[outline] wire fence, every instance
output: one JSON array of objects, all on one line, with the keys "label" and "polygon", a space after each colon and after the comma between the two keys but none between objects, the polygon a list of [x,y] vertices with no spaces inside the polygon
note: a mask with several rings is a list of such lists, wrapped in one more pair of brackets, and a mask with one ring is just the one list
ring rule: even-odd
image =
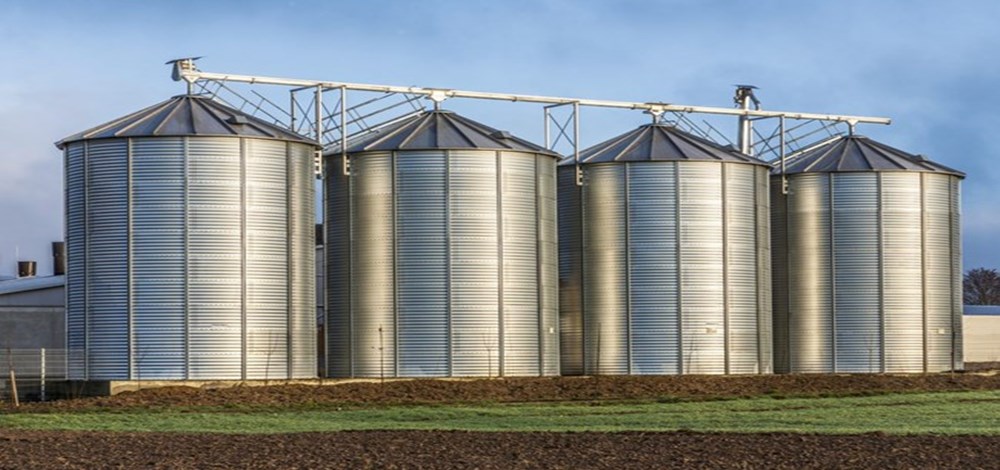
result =
[{"label": "wire fence", "polygon": [[65,381],[66,377],[67,350],[63,349],[14,349],[0,350],[0,368],[3,372],[0,376],[0,400],[4,403],[12,402],[13,392],[16,384],[17,395],[20,402],[37,401],[45,401],[52,398],[53,384]]}]

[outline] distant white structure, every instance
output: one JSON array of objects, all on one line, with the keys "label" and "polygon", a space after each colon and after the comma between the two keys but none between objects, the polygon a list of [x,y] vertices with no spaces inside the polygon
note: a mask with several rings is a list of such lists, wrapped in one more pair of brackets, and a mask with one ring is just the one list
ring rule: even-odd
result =
[{"label": "distant white structure", "polygon": [[972,306],[967,304],[964,308],[963,322],[964,330],[964,353],[966,362],[1000,362],[1000,305]]}]

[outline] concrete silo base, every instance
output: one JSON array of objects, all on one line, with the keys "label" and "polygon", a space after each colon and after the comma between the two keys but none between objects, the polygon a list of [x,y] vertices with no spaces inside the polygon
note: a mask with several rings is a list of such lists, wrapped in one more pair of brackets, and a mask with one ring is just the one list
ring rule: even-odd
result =
[{"label": "concrete silo base", "polygon": [[283,385],[309,385],[313,386],[330,385],[337,383],[360,382],[377,382],[379,379],[348,379],[344,380],[316,379],[296,379],[292,380],[198,380],[100,381],[73,381],[53,382],[48,384],[50,397],[58,399],[90,397],[111,396],[126,392],[168,387],[186,387],[202,389],[212,389],[238,387],[253,387]]},{"label": "concrete silo base", "polygon": [[[215,389],[239,387],[255,387],[288,385],[331,386],[354,383],[371,383],[422,380],[451,381],[472,381],[486,379],[486,377],[472,377],[470,378],[440,378],[426,379],[404,378],[325,378],[278,380],[158,380],[86,381],[55,381],[47,382],[46,396],[52,399],[65,399],[91,397],[113,396],[121,393],[169,387],[186,387],[200,389]],[[499,378],[489,377],[494,380]]]}]

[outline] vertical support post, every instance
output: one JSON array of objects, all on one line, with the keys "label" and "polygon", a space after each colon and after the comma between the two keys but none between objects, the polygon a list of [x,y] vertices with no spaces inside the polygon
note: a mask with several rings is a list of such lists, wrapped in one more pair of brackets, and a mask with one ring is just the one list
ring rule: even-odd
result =
[{"label": "vertical support post", "polygon": [[315,93],[315,136],[317,144],[319,148],[316,152],[314,159],[314,169],[317,176],[323,175],[323,154],[322,150],[323,146],[323,137],[324,133],[323,114],[322,95],[323,89],[321,85],[317,85]]},{"label": "vertical support post", "polygon": [[12,350],[9,346],[7,349],[8,362],[9,378],[11,393],[12,402],[15,407],[19,407],[19,400],[17,387],[16,380],[16,376],[13,364]]},{"label": "vertical support post", "polygon": [[323,89],[321,85],[317,85],[315,92],[314,104],[315,118],[315,138],[318,145],[322,146],[323,124],[323,116],[322,93]]},{"label": "vertical support post", "polygon": [[779,139],[780,151],[781,185],[782,185],[781,190],[783,195],[788,195],[788,182],[786,172],[786,143],[785,116],[779,116],[779,131],[780,135]]},{"label": "vertical support post", "polygon": [[544,141],[544,147],[549,150],[551,150],[550,133],[550,122],[551,116],[549,107],[545,106],[543,109],[543,115],[544,121],[543,125]]},{"label": "vertical support post", "polygon": [[40,352],[40,362],[39,366],[40,380],[40,401],[46,401],[46,349],[41,347]]},{"label": "vertical support post", "polygon": [[347,100],[347,91],[346,87],[340,87],[340,132],[342,169],[343,175],[348,176],[350,175],[350,162],[347,153],[347,108],[346,104]]},{"label": "vertical support post", "polygon": [[290,101],[289,105],[290,111],[290,124],[289,126],[292,132],[297,132],[297,119],[296,110],[297,102],[295,96],[295,91],[294,89],[289,92]]},{"label": "vertical support post", "polygon": [[580,152],[579,141],[580,132],[579,117],[579,113],[580,109],[579,102],[573,102],[573,118],[574,130],[573,128],[574,135],[573,139],[574,153],[574,160],[577,186],[583,186],[582,173],[579,157]]}]

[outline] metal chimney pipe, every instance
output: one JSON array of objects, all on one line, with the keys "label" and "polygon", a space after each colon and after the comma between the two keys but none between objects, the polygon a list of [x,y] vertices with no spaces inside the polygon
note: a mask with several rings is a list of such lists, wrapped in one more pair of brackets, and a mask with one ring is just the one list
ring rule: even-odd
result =
[{"label": "metal chimney pipe", "polygon": [[18,278],[33,277],[36,275],[36,271],[37,265],[35,261],[18,261]]},{"label": "metal chimney pipe", "polygon": [[[750,115],[740,115],[739,120],[738,140],[741,153],[749,155],[753,155],[753,138],[752,121]],[[751,103],[754,105],[755,109],[760,110],[760,102],[754,95],[753,91],[757,87],[750,85],[736,85],[737,88],[734,100],[738,108],[747,111],[751,110]]]},{"label": "metal chimney pipe", "polygon": [[66,253],[65,242],[60,241],[52,242],[53,270],[53,275],[65,275],[66,271]]}]

